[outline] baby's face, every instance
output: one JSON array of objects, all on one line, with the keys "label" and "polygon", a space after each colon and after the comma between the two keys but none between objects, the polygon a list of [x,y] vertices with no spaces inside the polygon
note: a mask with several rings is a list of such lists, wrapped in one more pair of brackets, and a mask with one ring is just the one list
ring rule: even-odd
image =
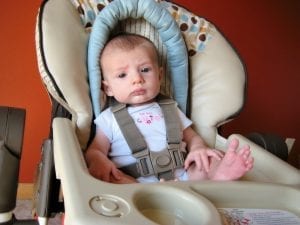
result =
[{"label": "baby's face", "polygon": [[139,45],[133,49],[127,50],[116,48],[107,49],[102,55],[101,62],[103,75],[104,79],[103,83],[105,92],[109,96],[113,96],[118,102],[133,105],[138,105],[150,102],[156,97],[160,90],[160,82],[162,74],[162,69],[158,66],[156,53],[154,49],[148,45]]}]

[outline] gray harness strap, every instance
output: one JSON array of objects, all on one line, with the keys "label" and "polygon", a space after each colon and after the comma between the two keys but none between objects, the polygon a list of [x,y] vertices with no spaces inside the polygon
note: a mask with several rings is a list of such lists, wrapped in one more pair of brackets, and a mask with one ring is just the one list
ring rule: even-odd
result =
[{"label": "gray harness strap", "polygon": [[163,96],[159,96],[158,101],[164,115],[166,128],[167,140],[168,145],[167,148],[158,152],[150,151],[142,135],[136,126],[132,118],[128,112],[125,104],[121,104],[119,103],[111,108],[112,111],[124,137],[129,146],[132,151],[133,156],[137,159],[136,163],[120,168],[124,172],[136,178],[142,176],[144,177],[154,175],[160,179],[162,178],[166,180],[174,179],[173,175],[174,169],[182,167],[184,163],[184,158],[183,154],[180,150],[181,136],[180,122],[176,110],[177,110],[175,102],[171,99]]}]

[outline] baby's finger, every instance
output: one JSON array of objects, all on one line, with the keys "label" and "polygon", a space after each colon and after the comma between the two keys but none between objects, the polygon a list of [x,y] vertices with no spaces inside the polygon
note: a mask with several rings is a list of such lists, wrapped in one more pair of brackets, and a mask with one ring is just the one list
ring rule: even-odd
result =
[{"label": "baby's finger", "polygon": [[111,175],[117,180],[120,180],[121,178],[121,171],[115,167],[113,167],[111,171]]},{"label": "baby's finger", "polygon": [[188,156],[190,155],[188,155],[184,162],[184,169],[187,170],[193,161],[194,160],[190,157]]},{"label": "baby's finger", "polygon": [[101,180],[106,182],[110,182],[110,173],[105,173],[103,174],[102,174],[100,178]]},{"label": "baby's finger", "polygon": [[198,167],[199,170],[202,170],[202,166],[207,173],[209,170],[209,161],[207,156],[208,156],[207,154],[203,152],[204,153],[200,154],[200,158],[199,161],[200,161],[199,163],[201,164],[200,168]]},{"label": "baby's finger", "polygon": [[212,151],[207,151],[207,155],[214,158],[218,160],[221,160],[223,158],[224,154],[224,153],[218,150],[210,150]]}]

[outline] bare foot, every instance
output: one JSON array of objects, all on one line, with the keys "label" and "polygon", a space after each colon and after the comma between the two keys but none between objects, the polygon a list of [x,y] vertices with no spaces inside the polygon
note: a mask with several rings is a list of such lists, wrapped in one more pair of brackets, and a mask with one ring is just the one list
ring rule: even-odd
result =
[{"label": "bare foot", "polygon": [[208,177],[212,180],[224,180],[222,181],[236,180],[240,178],[248,171],[253,168],[253,157],[249,155],[251,154],[250,148],[248,145],[244,146],[239,150],[237,150],[239,145],[239,141],[237,139],[233,139],[229,144],[228,149],[225,154],[222,160],[214,162],[215,165],[212,165],[212,167],[208,175]]}]

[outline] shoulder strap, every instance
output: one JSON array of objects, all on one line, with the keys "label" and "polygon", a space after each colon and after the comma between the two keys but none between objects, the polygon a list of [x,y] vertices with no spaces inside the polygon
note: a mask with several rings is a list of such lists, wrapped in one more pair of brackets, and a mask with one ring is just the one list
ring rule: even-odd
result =
[{"label": "shoulder strap", "polygon": [[111,109],[117,122],[124,137],[132,152],[133,156],[137,159],[137,163],[133,165],[133,170],[132,165],[128,171],[132,175],[134,172],[134,177],[144,176],[148,176],[154,174],[154,172],[150,157],[150,153],[146,143],[142,135],[136,126],[132,118],[127,111],[126,104],[116,103]]},{"label": "shoulder strap", "polygon": [[142,135],[136,126],[132,118],[129,114],[127,110],[126,104],[117,103],[117,104],[111,107],[111,111],[112,111],[121,131],[125,138],[133,154],[144,150],[148,147]]},{"label": "shoulder strap", "polygon": [[167,138],[167,142],[169,145],[172,144],[178,144],[180,143],[182,139],[181,134],[181,127],[178,116],[177,111],[177,106],[176,102],[172,99],[168,97],[163,95],[159,95],[158,98],[158,102],[163,112],[165,121],[166,130]]},{"label": "shoulder strap", "polygon": [[[128,144],[131,149],[133,154],[146,149],[147,145],[143,137],[138,129],[135,124],[132,118],[128,113],[126,104],[116,103],[111,109],[121,130],[121,131],[125,138]],[[180,123],[178,119],[176,103],[174,100],[166,96],[160,94],[157,99],[158,102],[162,110],[164,116],[166,129],[167,139],[167,144],[178,144],[182,141]]]},{"label": "shoulder strap", "polygon": [[[157,174],[158,170],[156,165],[157,163],[152,161],[153,157],[151,152],[151,154],[143,137],[132,118],[129,114],[127,110],[126,104],[117,103],[111,107],[111,109],[123,135],[132,152],[133,156],[137,159],[136,165],[132,165],[126,166],[126,170],[131,173],[129,174],[134,174],[134,177],[147,176]],[[161,108],[164,115],[165,120],[168,148],[167,148],[171,157],[173,166],[170,170],[166,171],[169,175],[171,170],[183,164],[183,159],[180,155],[179,148],[182,137],[181,138],[180,123],[178,117],[176,105],[175,101],[165,96],[159,95],[157,100]],[[156,159],[163,159],[157,154]],[[171,179],[172,176],[168,175],[168,179]],[[161,174],[166,173],[161,171]]]}]

